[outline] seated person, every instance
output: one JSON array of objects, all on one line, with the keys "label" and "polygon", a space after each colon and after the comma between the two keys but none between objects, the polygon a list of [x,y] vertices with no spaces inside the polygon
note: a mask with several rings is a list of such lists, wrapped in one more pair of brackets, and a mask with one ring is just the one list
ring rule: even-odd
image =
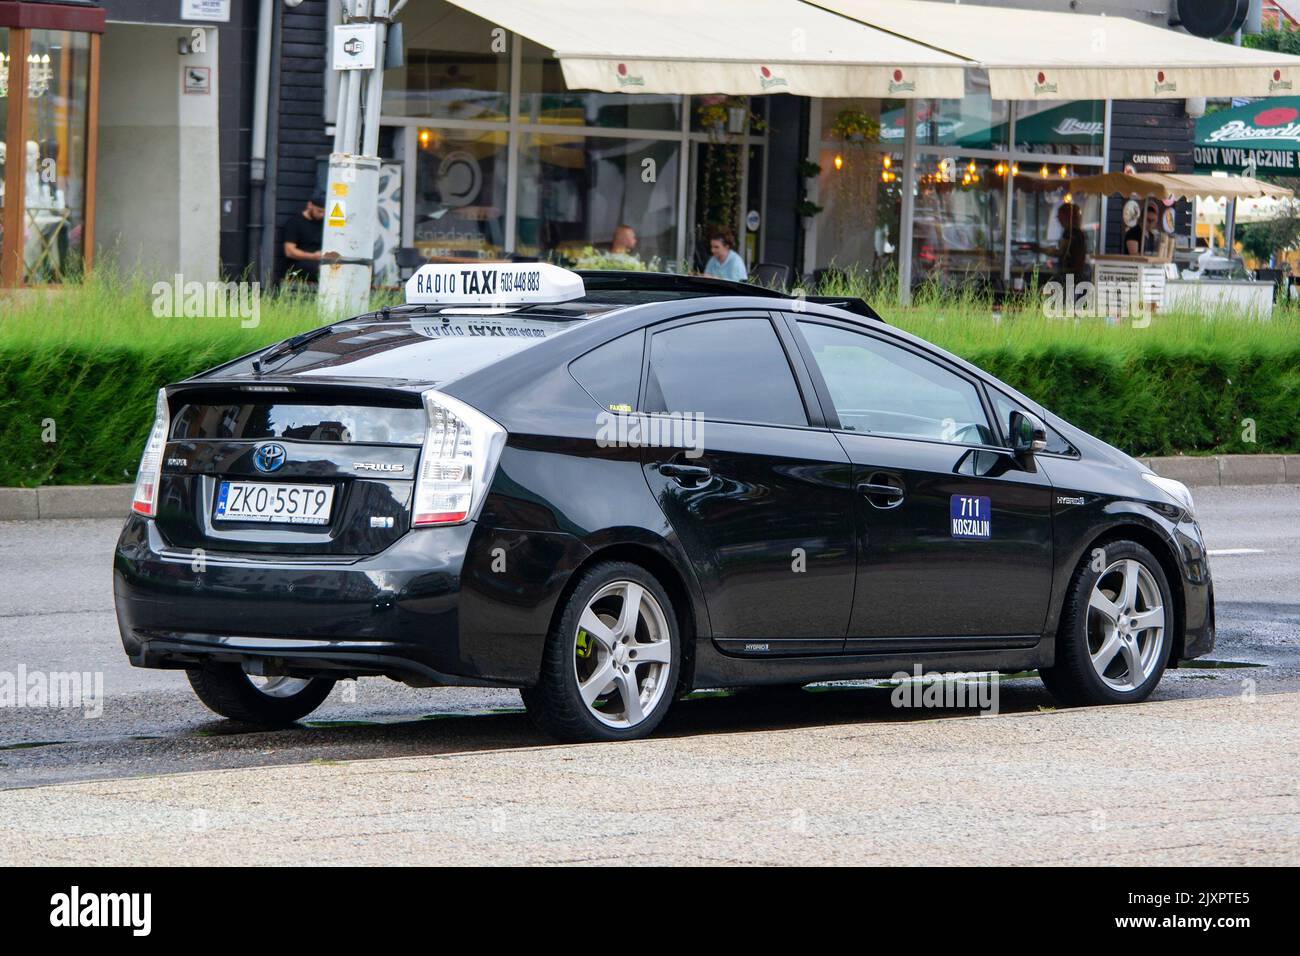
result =
[{"label": "seated person", "polygon": [[748,277],[748,272],[744,262],[734,250],[734,242],[729,233],[719,231],[710,235],[710,257],[705,268],[705,275],[740,282],[745,281]]}]

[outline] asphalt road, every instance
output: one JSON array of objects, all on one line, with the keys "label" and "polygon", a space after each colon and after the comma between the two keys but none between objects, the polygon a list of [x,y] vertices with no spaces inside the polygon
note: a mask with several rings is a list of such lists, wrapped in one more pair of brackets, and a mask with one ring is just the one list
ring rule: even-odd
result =
[{"label": "asphalt road", "polygon": [[[1212,551],[1219,619],[1219,644],[1210,660],[1167,674],[1148,705],[1060,712],[1034,677],[1002,683],[999,719],[891,707],[891,688],[869,681],[790,693],[705,694],[678,704],[656,739],[638,745],[555,747],[530,727],[515,692],[471,689],[416,690],[377,678],[337,686],[327,704],[296,729],[254,733],[212,717],[193,697],[182,673],[132,669],[122,656],[112,610],[109,560],[119,521],[0,522],[0,673],[74,671],[103,674],[103,713],[35,707],[0,707],[0,791],[0,820],[11,820],[13,859],[22,859],[26,827],[118,839],[123,862],[133,853],[129,822],[103,804],[103,794],[175,793],[182,814],[189,791],[203,819],[222,817],[209,788],[225,788],[231,806],[292,800],[314,773],[337,772],[336,784],[363,801],[432,768],[450,789],[537,774],[537,782],[517,784],[522,802],[493,803],[495,816],[470,820],[468,829],[518,837],[458,842],[458,859],[583,859],[579,839],[538,843],[525,835],[546,823],[565,791],[582,800],[604,792],[615,778],[644,777],[675,809],[667,816],[692,832],[713,817],[722,832],[754,809],[752,796],[736,804],[734,820],[709,787],[758,793],[781,786],[779,806],[820,819],[828,836],[860,829],[865,800],[880,802],[870,813],[900,815],[911,805],[921,821],[944,809],[943,774],[973,775],[996,810],[980,814],[984,836],[1000,834],[1021,816],[1010,796],[1029,785],[1087,817],[1086,786],[1106,786],[1108,813],[1123,812],[1111,790],[1145,792],[1144,826],[1184,826],[1172,800],[1151,796],[1158,778],[1198,803],[1233,786],[1263,801],[1243,831],[1235,834],[1226,805],[1195,815],[1212,821],[1151,860],[1300,861],[1300,798],[1294,771],[1300,759],[1300,486],[1199,489],[1198,508]],[[381,859],[410,859],[390,834],[416,826],[407,822],[372,841],[354,829],[352,846],[366,846]],[[333,850],[313,844],[307,818],[283,808],[282,825],[304,827],[302,859],[334,859]],[[749,855],[720,836],[714,859],[777,861],[781,842]],[[851,775],[857,797],[837,809],[834,773]],[[238,851],[214,834],[210,858],[237,861]],[[238,772],[126,782],[121,779],[215,769]],[[801,780],[819,797],[799,810]],[[151,859],[167,859],[161,835]],[[683,794],[702,785],[698,804]],[[587,779],[592,794],[573,793]]]}]

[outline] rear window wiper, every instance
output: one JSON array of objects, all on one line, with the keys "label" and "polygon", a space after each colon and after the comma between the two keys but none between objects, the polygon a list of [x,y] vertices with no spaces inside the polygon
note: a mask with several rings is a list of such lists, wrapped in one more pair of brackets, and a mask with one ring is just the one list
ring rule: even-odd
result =
[{"label": "rear window wiper", "polygon": [[273,361],[290,355],[304,347],[311,342],[333,332],[334,324],[295,335],[273,347],[266,353],[257,359],[253,359],[252,368],[255,375],[260,376],[265,365]]}]

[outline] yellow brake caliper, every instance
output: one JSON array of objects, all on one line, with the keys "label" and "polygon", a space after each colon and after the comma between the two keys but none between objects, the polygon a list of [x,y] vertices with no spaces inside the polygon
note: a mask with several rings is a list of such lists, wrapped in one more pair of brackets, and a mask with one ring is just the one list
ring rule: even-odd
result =
[{"label": "yellow brake caliper", "polygon": [[576,655],[579,659],[587,659],[591,657],[592,651],[592,643],[588,632],[584,629],[579,629],[577,634]]}]

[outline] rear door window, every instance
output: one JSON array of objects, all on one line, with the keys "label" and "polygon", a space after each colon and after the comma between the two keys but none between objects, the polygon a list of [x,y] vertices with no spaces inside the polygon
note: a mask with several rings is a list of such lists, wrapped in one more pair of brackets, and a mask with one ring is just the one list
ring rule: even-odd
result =
[{"label": "rear door window", "polygon": [[808,421],[802,399],[784,349],[769,319],[753,317],[710,320],[666,329],[652,335],[646,410],[696,414],[710,420],[781,425],[808,425]]}]

